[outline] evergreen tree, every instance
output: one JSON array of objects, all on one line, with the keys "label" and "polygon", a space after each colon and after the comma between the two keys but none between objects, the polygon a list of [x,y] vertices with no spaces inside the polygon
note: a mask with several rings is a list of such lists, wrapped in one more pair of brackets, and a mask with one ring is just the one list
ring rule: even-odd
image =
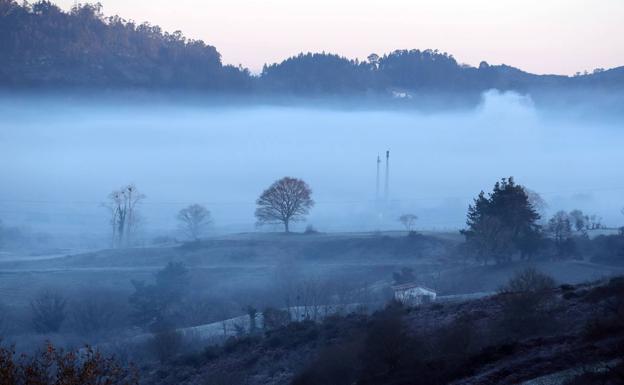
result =
[{"label": "evergreen tree", "polygon": [[492,192],[487,197],[483,190],[469,207],[467,215],[467,229],[460,231],[466,238],[469,248],[475,255],[477,259],[485,263],[490,259],[494,259],[497,263],[510,261],[515,253],[519,252],[522,258],[527,257],[536,252],[541,236],[541,230],[537,222],[541,217],[531,203],[524,187],[515,183],[512,176],[508,179],[504,178],[495,184]]}]

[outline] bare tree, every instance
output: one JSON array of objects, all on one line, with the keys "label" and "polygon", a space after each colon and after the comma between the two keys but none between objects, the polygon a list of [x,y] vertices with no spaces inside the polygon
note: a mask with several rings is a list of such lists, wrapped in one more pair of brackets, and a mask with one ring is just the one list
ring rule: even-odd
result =
[{"label": "bare tree", "polygon": [[257,308],[251,305],[246,305],[243,309],[248,316],[249,318],[249,333],[252,334],[256,332],[257,330],[257,320],[258,312]]},{"label": "bare tree", "polygon": [[129,245],[136,230],[137,225],[139,221],[138,210],[138,205],[146,196],[139,192],[134,184],[130,184],[118,190],[114,191],[109,194],[108,201],[104,206],[110,210],[111,218],[110,222],[112,227],[112,243],[113,247],[120,247]]},{"label": "bare tree", "polygon": [[289,177],[285,177],[273,183],[268,189],[267,188],[257,200],[257,208],[255,214],[259,224],[263,224],[280,223],[284,225],[285,232],[289,232],[289,226],[290,222],[303,220],[304,216],[308,214],[310,208],[314,206],[314,202],[311,198],[311,189],[303,180]]},{"label": "bare tree", "polygon": [[569,214],[564,211],[559,211],[550,219],[546,228],[546,232],[551,235],[555,242],[559,256],[563,256],[566,252],[566,248],[569,248],[571,239],[573,234],[572,227],[572,219]]},{"label": "bare tree", "polygon": [[594,230],[601,229],[604,227],[602,223],[602,219],[600,216],[594,215],[586,215],[585,218],[587,224],[586,227],[590,230]]},{"label": "bare tree", "polygon": [[542,218],[544,218],[547,210],[549,206],[547,202],[543,199],[541,195],[535,191],[523,186],[523,188],[528,198],[528,200],[532,207],[539,213]]},{"label": "bare tree", "polygon": [[406,231],[410,232],[414,231],[415,224],[418,218],[416,215],[412,214],[404,214],[399,217],[399,221],[406,229]]},{"label": "bare tree", "polygon": [[572,236],[572,223],[570,215],[564,211],[558,211],[549,221],[548,225],[546,228],[547,233],[549,233],[557,243],[561,243]]},{"label": "bare tree", "polygon": [[586,232],[587,224],[587,218],[581,210],[575,209],[569,213],[570,221],[573,226],[574,230],[575,230],[580,233],[584,233]]},{"label": "bare tree", "polygon": [[177,218],[180,222],[180,228],[187,236],[193,240],[198,240],[205,230],[207,226],[212,223],[210,211],[203,206],[198,204],[193,204],[179,211]]}]

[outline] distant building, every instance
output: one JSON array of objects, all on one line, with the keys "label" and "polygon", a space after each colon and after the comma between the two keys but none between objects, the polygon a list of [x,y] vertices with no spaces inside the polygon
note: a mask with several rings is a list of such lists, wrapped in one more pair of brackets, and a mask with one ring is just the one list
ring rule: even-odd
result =
[{"label": "distant building", "polygon": [[393,98],[400,99],[412,99],[412,95],[409,93],[403,90],[392,90],[391,93]]},{"label": "distant building", "polygon": [[419,305],[435,301],[437,295],[435,291],[424,286],[413,283],[402,284],[393,286],[395,300],[408,305]]}]

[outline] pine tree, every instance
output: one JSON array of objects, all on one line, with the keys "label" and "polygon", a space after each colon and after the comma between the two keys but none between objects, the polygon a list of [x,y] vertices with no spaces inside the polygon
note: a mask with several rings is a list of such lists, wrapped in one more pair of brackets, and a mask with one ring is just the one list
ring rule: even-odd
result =
[{"label": "pine tree", "polygon": [[492,258],[498,262],[510,261],[515,253],[519,252],[522,258],[532,255],[539,245],[541,230],[537,222],[541,217],[531,203],[524,187],[515,183],[513,177],[505,178],[495,184],[492,192],[486,196],[483,190],[469,207],[467,215],[467,229],[460,231],[465,237],[470,250],[474,253],[477,259],[485,263]]}]

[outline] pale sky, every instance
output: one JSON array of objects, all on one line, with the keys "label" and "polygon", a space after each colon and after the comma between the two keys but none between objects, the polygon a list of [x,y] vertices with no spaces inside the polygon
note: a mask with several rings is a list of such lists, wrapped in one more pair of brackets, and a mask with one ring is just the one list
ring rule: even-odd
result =
[{"label": "pale sky", "polygon": [[[189,38],[200,39],[216,47],[221,54],[224,63],[245,66],[258,73],[264,63],[274,63],[301,52],[327,52],[363,59],[373,52],[380,54],[397,49],[437,49],[453,54],[459,62],[476,65],[483,59],[494,65],[504,63],[532,72],[568,74],[600,67],[609,68],[624,65],[624,0],[341,0],[100,0],[106,15],[117,15],[138,22],[148,21],[168,31],[180,30]],[[74,0],[56,0],[57,4],[67,10]]]}]

